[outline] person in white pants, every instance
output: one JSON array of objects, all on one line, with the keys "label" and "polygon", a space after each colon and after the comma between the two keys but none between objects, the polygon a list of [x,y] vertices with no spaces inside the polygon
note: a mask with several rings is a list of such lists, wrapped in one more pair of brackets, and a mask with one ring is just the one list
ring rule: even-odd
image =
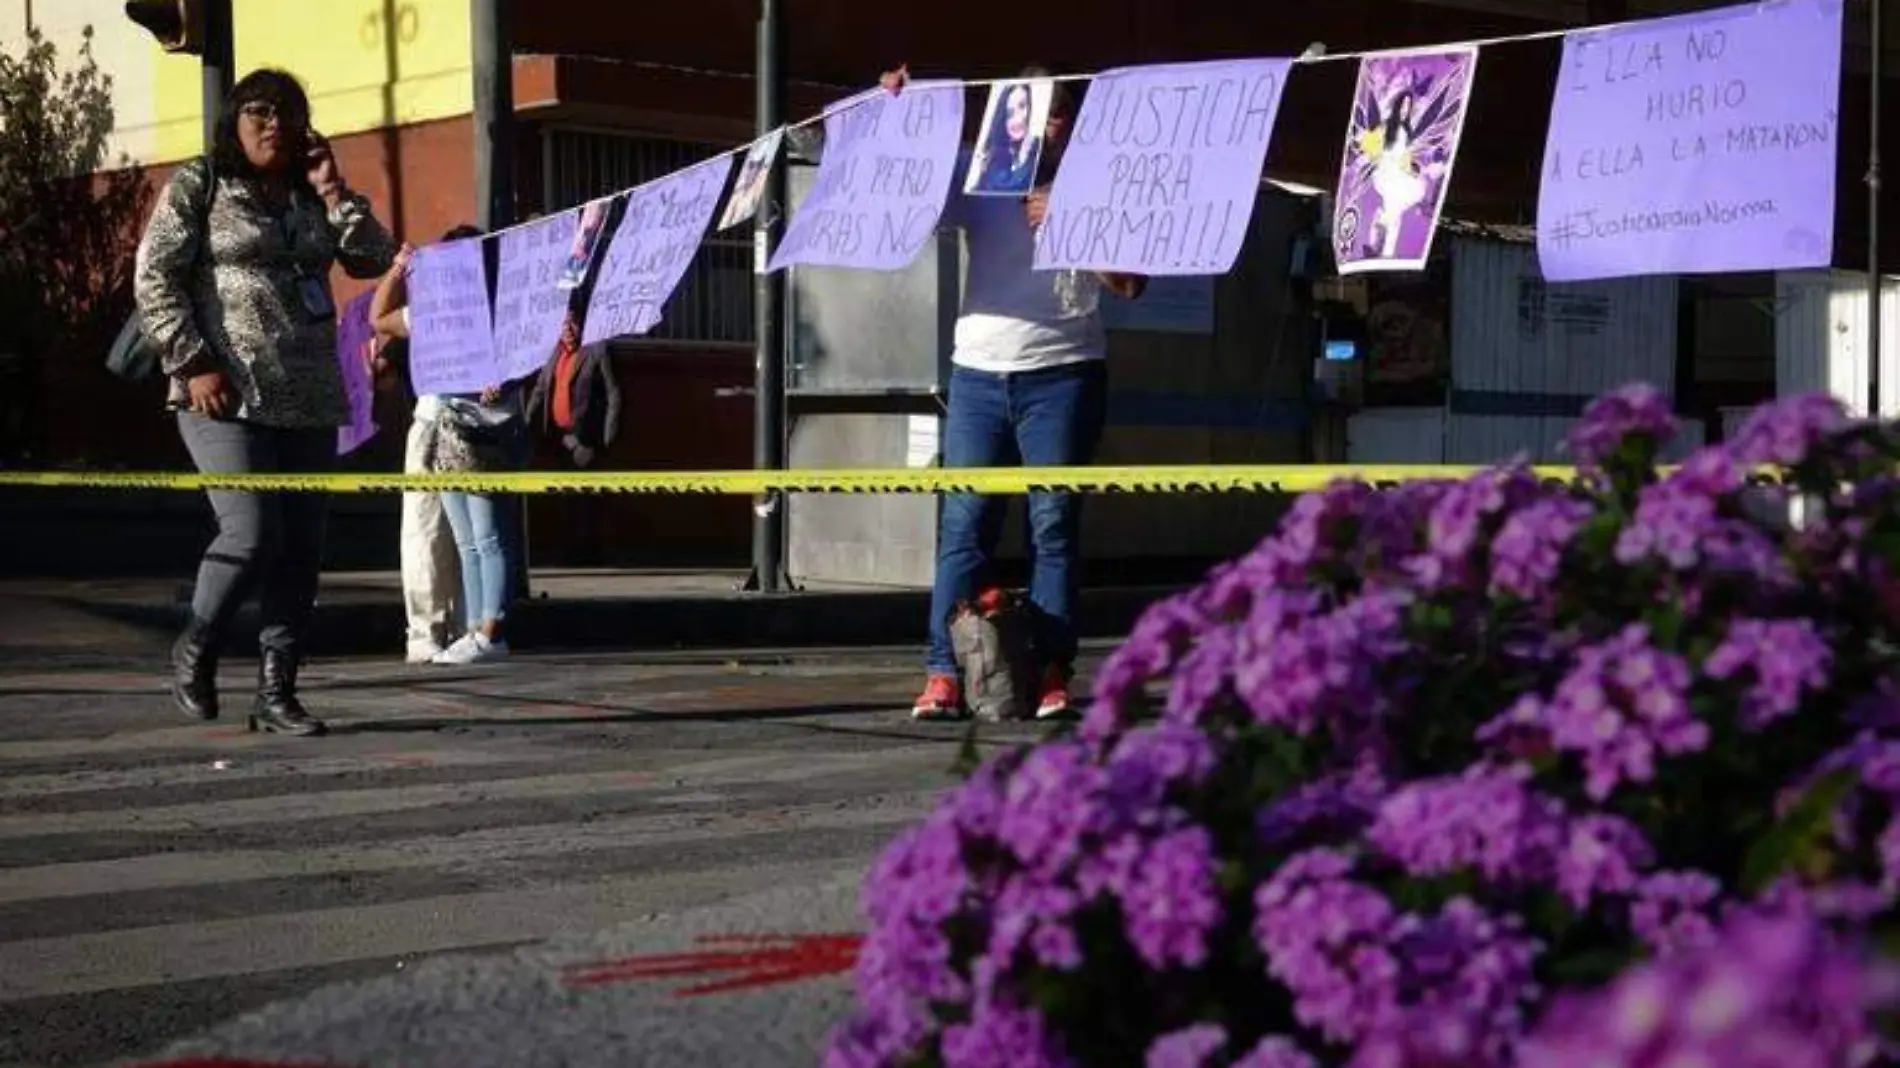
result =
[{"label": "person in white pants", "polygon": [[[411,664],[431,664],[461,633],[459,556],[438,493],[402,493],[399,551],[402,589],[406,619],[406,661]],[[440,401],[436,396],[428,395],[418,397],[405,443],[404,474],[431,474],[430,459]],[[373,367],[380,383],[393,382],[395,363],[386,351],[389,345],[406,345],[406,341],[378,332]],[[404,244],[388,277],[394,277],[404,270],[414,250]],[[389,302],[387,278],[372,302],[372,311]]]},{"label": "person in white pants", "polygon": [[[457,602],[460,585],[458,553],[438,493],[403,493],[400,536],[401,577],[407,622],[407,663],[430,664],[461,633],[462,612]],[[406,443],[404,473],[428,474],[429,440],[434,431],[438,398],[428,395],[417,400]]]}]

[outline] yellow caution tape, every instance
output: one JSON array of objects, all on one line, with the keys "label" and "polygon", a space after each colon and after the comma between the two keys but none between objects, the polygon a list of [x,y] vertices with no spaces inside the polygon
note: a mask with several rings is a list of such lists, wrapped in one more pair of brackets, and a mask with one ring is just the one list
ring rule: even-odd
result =
[{"label": "yellow caution tape", "polygon": [[[1475,466],[1423,465],[1181,465],[1109,467],[752,470],[687,472],[524,472],[409,475],[389,473],[219,474],[153,472],[0,471],[0,487],[191,491],[314,492],[344,494],[446,491],[509,494],[766,495],[778,493],[841,494],[910,494],[965,493],[999,495],[1046,491],[1111,494],[1301,493],[1347,478],[1382,486],[1417,480],[1465,478],[1483,469]],[[1531,468],[1538,477],[1556,481],[1574,480],[1574,467],[1542,466]]]}]

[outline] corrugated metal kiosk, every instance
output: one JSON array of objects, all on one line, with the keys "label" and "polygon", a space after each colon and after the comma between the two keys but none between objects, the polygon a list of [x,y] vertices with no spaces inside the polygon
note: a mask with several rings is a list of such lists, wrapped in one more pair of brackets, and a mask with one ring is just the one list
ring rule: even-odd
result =
[{"label": "corrugated metal kiosk", "polygon": [[[1645,381],[1674,398],[1678,355],[1678,279],[1670,275],[1563,284],[1545,282],[1528,231],[1447,222],[1441,226],[1433,271],[1419,284],[1432,293],[1426,303],[1442,310],[1445,344],[1432,373],[1443,381],[1434,401],[1403,406],[1369,407],[1349,419],[1347,459],[1356,463],[1418,463],[1485,464],[1507,461],[1520,453],[1536,463],[1570,463],[1562,444],[1586,404],[1594,397],[1635,381]],[[1701,425],[1690,421],[1666,455],[1679,456],[1702,443]],[[1379,375],[1381,356],[1376,338],[1370,374]],[[1378,322],[1382,310],[1374,306],[1369,315]]]},{"label": "corrugated metal kiosk", "polygon": [[[1290,463],[1309,457],[1305,399],[1316,347],[1313,320],[1292,286],[1294,243],[1312,230],[1311,201],[1265,186],[1236,270],[1215,279],[1162,279],[1132,305],[1103,297],[1109,326],[1110,412],[1098,463]],[[904,272],[794,268],[787,285],[789,464],[798,468],[934,466],[963,273],[961,238],[948,230]],[[792,495],[787,502],[788,573],[797,581],[928,587],[936,554],[938,498],[924,495]],[[1089,560],[1210,561],[1243,552],[1266,533],[1283,502],[1268,495],[1175,496],[1107,495],[1092,498],[1084,514],[1084,552]],[[1023,556],[1022,508],[1016,504],[999,554],[1006,560]],[[810,189],[817,168],[796,164],[789,172],[790,196],[795,208]]]}]

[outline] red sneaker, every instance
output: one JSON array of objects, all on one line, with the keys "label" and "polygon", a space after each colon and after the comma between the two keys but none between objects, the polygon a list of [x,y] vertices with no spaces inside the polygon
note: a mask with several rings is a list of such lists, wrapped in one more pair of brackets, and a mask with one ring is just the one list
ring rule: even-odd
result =
[{"label": "red sneaker", "polygon": [[914,704],[912,712],[913,719],[922,721],[963,719],[966,715],[963,706],[960,682],[954,677],[934,674],[929,677],[925,688]]},{"label": "red sneaker", "polygon": [[1064,718],[1071,714],[1072,708],[1068,677],[1062,669],[1052,666],[1044,674],[1039,694],[1037,718],[1043,720]]}]

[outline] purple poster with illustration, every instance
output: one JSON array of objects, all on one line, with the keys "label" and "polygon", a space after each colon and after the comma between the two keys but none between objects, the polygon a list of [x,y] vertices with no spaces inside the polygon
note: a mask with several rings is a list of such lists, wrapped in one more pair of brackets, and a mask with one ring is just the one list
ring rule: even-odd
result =
[{"label": "purple poster with illustration", "polygon": [[369,367],[374,336],[368,313],[373,291],[366,291],[343,306],[337,329],[337,357],[350,412],[349,422],[337,430],[337,456],[350,454],[374,437],[379,429],[373,417],[375,395],[373,379]]},{"label": "purple poster with illustration", "polygon": [[870,90],[826,108],[823,158],[809,193],[793,214],[783,239],[767,267],[772,272],[797,264],[899,271],[907,266],[934,236],[955,174],[963,123],[965,89],[961,82],[917,81],[896,94],[880,89]]},{"label": "purple poster with illustration", "polygon": [[661,321],[663,306],[683,277],[711,223],[733,165],[732,155],[723,154],[628,192],[624,212],[607,249],[590,299],[583,332],[583,343],[590,344],[616,337],[645,334]]},{"label": "purple poster with illustration", "polygon": [[501,234],[494,305],[494,345],[502,379],[507,382],[533,375],[546,365],[560,337],[573,294],[559,284],[578,228],[580,208],[540,219]]},{"label": "purple poster with illustration", "polygon": [[410,325],[410,370],[413,389],[418,396],[474,393],[504,383],[495,356],[481,238],[471,238],[421,247],[412,257],[408,285]]},{"label": "purple poster with illustration", "polygon": [[1232,268],[1244,239],[1260,188],[1263,165],[1292,61],[1288,59],[1250,59],[1146,66],[1110,70],[1095,77],[1078,114],[1036,238],[1035,268],[1131,272],[1152,276],[1221,274]]},{"label": "purple poster with illustration", "polygon": [[1338,272],[1343,275],[1373,271],[1415,271],[1424,269],[1452,173],[1478,57],[1475,45],[1373,55],[1361,61],[1342,158],[1334,209],[1333,242]]},{"label": "purple poster with illustration", "polygon": [[1566,35],[1543,162],[1537,222],[1539,256],[1546,279],[1565,281],[1663,274],[1796,269],[1828,266],[1833,255],[1843,0],[1777,0]]}]

